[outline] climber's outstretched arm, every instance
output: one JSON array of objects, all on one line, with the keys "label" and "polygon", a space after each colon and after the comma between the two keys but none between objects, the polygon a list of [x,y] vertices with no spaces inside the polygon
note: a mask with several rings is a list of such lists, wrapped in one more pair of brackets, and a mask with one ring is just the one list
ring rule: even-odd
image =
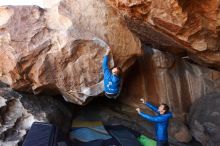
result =
[{"label": "climber's outstretched arm", "polygon": [[111,72],[108,66],[109,55],[110,53],[110,49],[108,49],[103,59],[102,67],[104,75],[104,76],[108,76],[111,75]]},{"label": "climber's outstretched arm", "polygon": [[166,121],[167,120],[163,117],[157,116],[152,116],[148,114],[141,112],[140,111],[139,115],[151,122],[158,123]]},{"label": "climber's outstretched arm", "polygon": [[167,119],[165,117],[157,116],[152,116],[148,114],[144,113],[140,111],[140,108],[137,108],[136,110],[140,116],[146,119],[151,122],[157,123],[162,122],[163,122]]},{"label": "climber's outstretched arm", "polygon": [[158,107],[155,106],[148,102],[147,102],[142,98],[139,100],[153,111],[159,114]]},{"label": "climber's outstretched arm", "polygon": [[155,106],[148,102],[146,102],[145,105],[151,109],[153,111],[159,114],[158,107]]}]

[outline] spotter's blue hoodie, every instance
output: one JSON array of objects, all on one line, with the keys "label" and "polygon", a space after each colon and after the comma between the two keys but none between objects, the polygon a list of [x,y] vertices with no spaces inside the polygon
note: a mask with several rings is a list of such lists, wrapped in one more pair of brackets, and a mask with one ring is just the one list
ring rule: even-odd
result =
[{"label": "spotter's blue hoodie", "polygon": [[151,122],[155,123],[155,127],[156,137],[157,141],[165,142],[168,141],[168,131],[169,119],[172,118],[172,113],[170,112],[167,113],[162,115],[162,114],[159,113],[158,108],[147,102],[145,103],[147,107],[148,107],[159,115],[156,116],[152,116],[148,114],[146,114],[142,112],[138,113],[141,114],[139,115]]},{"label": "spotter's blue hoodie", "polygon": [[121,77],[116,75],[113,75],[111,71],[108,66],[108,55],[105,55],[103,59],[102,70],[103,68],[104,78],[104,91],[109,94],[115,94],[119,93],[120,89],[120,87]]}]

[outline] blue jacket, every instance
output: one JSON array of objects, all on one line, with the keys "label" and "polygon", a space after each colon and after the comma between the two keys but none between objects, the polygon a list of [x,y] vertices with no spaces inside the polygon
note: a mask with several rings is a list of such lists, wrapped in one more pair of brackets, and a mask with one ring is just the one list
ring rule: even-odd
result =
[{"label": "blue jacket", "polygon": [[146,105],[147,106],[159,115],[155,116],[153,116],[146,114],[142,112],[140,112],[140,115],[144,118],[151,122],[155,123],[155,127],[156,139],[159,141],[168,141],[168,129],[169,119],[172,118],[172,113],[170,112],[167,113],[162,115],[159,113],[158,108],[147,102]]},{"label": "blue jacket", "polygon": [[113,94],[117,94],[119,92],[120,88],[121,77],[117,76],[118,75],[113,75],[111,71],[108,66],[108,57],[106,54],[104,57],[102,66],[104,74],[104,91],[107,93]]}]

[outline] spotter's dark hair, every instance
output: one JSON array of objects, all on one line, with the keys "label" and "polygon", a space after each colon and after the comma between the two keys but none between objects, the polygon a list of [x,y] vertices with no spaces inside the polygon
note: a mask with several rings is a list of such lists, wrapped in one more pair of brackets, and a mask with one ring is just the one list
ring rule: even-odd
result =
[{"label": "spotter's dark hair", "polygon": [[168,113],[170,109],[168,105],[165,103],[160,104],[164,106],[165,113]]}]

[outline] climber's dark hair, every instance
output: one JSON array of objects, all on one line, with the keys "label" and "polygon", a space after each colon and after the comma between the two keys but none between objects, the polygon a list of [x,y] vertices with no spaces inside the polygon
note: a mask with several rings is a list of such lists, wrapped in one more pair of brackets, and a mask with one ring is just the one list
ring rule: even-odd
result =
[{"label": "climber's dark hair", "polygon": [[169,106],[167,104],[163,103],[160,105],[163,105],[165,112],[165,114],[169,112]]},{"label": "climber's dark hair", "polygon": [[117,68],[117,70],[119,70],[118,74],[116,75],[121,76],[122,76],[122,71],[121,67],[117,66],[113,66],[115,67],[111,68],[111,70],[115,68]]},{"label": "climber's dark hair", "polygon": [[117,66],[116,67],[119,71],[119,75],[123,74],[122,73],[122,71],[121,67]]}]

